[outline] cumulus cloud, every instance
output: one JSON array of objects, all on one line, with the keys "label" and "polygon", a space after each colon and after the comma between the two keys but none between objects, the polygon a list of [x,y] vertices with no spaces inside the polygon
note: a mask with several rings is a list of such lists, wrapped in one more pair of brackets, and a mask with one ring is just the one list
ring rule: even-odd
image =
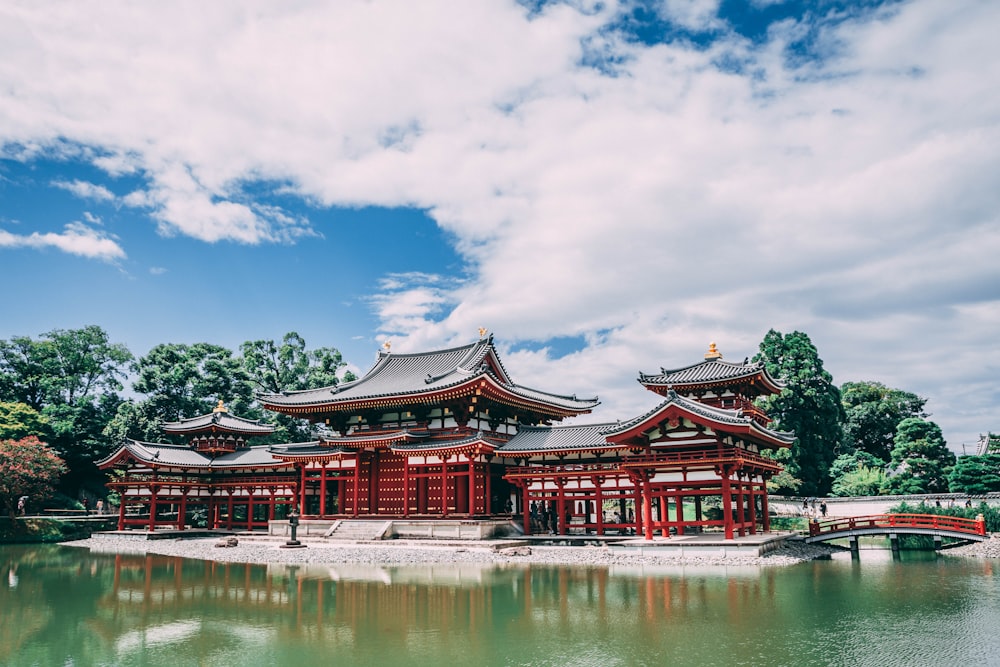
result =
[{"label": "cumulus cloud", "polygon": [[702,43],[637,43],[613,30],[631,4],[550,4],[532,12],[515,2],[340,3],[322,6],[241,3],[198,5],[196,25],[175,5],[7,3],[0,11],[0,39],[16,57],[0,63],[0,144],[23,159],[73,142],[95,148],[89,161],[110,174],[140,174],[147,184],[122,198],[124,205],[146,209],[163,234],[248,243],[289,242],[315,232],[310,221],[254,200],[246,185],[272,182],[318,206],[411,206],[425,210],[451,237],[467,263],[461,283],[389,276],[372,303],[396,349],[468,340],[481,325],[512,342],[582,335],[586,348],[555,361],[543,351],[513,353],[526,378],[556,390],[602,393],[606,409],[624,417],[644,399],[633,381],[634,371],[696,361],[711,339],[737,359],[752,353],[769,327],[810,332],[838,381],[874,378],[934,397],[929,406],[940,418],[951,439],[968,439],[991,418],[974,378],[981,366],[996,368],[995,325],[983,312],[998,278],[996,264],[1000,123],[999,58],[993,43],[1000,7],[991,3],[916,0],[881,9],[784,19],[758,40],[743,39],[719,17],[719,1],[665,1],[658,6],[662,19],[713,38]]},{"label": "cumulus cloud", "polygon": [[25,247],[38,249],[53,248],[78,256],[107,261],[120,260],[126,257],[125,252],[114,239],[99,231],[78,222],[67,224],[62,233],[44,233],[34,232],[28,235],[16,235],[0,228],[0,247],[11,248]]}]

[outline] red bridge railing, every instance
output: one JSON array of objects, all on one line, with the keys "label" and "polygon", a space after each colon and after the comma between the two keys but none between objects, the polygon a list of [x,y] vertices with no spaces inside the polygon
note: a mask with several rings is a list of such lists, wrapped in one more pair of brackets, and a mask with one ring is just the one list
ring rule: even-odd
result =
[{"label": "red bridge railing", "polygon": [[975,519],[929,514],[884,514],[809,522],[809,537],[858,529],[881,528],[914,528],[937,529],[982,536],[986,535],[985,519],[981,515]]}]

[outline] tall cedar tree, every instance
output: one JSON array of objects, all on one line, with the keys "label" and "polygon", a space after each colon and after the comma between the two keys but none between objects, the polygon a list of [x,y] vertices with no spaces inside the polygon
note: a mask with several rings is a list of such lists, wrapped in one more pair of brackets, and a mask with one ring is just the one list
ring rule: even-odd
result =
[{"label": "tall cedar tree", "polygon": [[844,426],[844,451],[858,450],[869,453],[886,465],[890,460],[897,427],[904,419],[912,417],[926,417],[924,410],[926,400],[912,393],[887,387],[877,381],[845,382],[840,388],[842,401],[846,415]]},{"label": "tall cedar tree", "polygon": [[774,419],[773,428],[795,432],[796,440],[791,449],[791,455],[786,467],[789,474],[802,482],[797,491],[800,495],[825,496],[830,490],[829,470],[843,435],[842,424],[844,413],[839,390],[833,383],[808,335],[797,331],[784,335],[772,329],[766,335],[754,360],[763,360],[769,373],[785,382],[786,387],[781,394],[761,399],[762,408]]}]

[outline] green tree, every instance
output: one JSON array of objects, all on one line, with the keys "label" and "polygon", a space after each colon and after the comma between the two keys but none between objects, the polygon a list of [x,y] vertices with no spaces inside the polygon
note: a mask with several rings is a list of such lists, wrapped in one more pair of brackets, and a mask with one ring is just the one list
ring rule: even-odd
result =
[{"label": "green tree", "polygon": [[30,436],[44,437],[48,432],[48,421],[40,412],[21,402],[0,402],[0,440],[15,440]]},{"label": "green tree", "polygon": [[15,440],[0,440],[0,506],[4,507],[12,519],[15,515],[18,499],[23,496],[36,499],[49,495],[52,491],[54,483],[65,470],[65,464],[54,450],[33,435]]},{"label": "green tree", "polygon": [[[326,347],[308,350],[304,339],[296,332],[285,333],[280,346],[271,340],[246,341],[240,347],[244,369],[257,392],[264,393],[274,393],[338,385],[341,380],[339,376],[345,365],[340,352],[334,348]],[[348,382],[356,378],[348,371],[343,379]]]},{"label": "green tree", "polygon": [[832,494],[836,496],[873,496],[880,495],[887,482],[887,474],[881,466],[870,467],[865,465],[861,465],[856,468],[845,472],[834,480],[832,486]]},{"label": "green tree", "polygon": [[69,468],[61,483],[63,490],[71,496],[82,486],[97,487],[103,485],[103,476],[92,463],[110,452],[111,443],[102,435],[103,428],[121,400],[118,394],[132,356],[125,346],[110,341],[106,331],[92,324],[80,329],[54,330],[41,335],[37,340],[23,336],[0,342],[0,400],[22,403],[41,413],[47,422],[46,440],[60,455]]},{"label": "green tree", "polygon": [[111,343],[106,332],[95,324],[80,329],[70,330],[54,330],[44,334],[37,340],[26,337],[15,337],[8,341],[0,341],[0,399],[21,402],[40,411],[47,405],[58,404],[75,405],[81,400],[89,400],[104,393],[114,393],[122,389],[121,380],[125,377],[127,365],[134,358],[124,345]]},{"label": "green tree", "polygon": [[[245,341],[241,346],[242,363],[251,383],[258,393],[273,393],[331,386],[335,386],[342,381],[352,381],[357,378],[349,371],[344,372],[345,363],[339,351],[334,348],[326,347],[308,350],[304,339],[296,332],[285,333],[280,345],[270,340]],[[273,441],[293,442],[310,440],[316,437],[313,427],[305,421],[288,415],[267,413],[267,415],[253,416],[276,424],[277,428],[270,438]]]},{"label": "green tree", "polygon": [[253,401],[252,386],[240,360],[227,348],[207,343],[158,345],[136,363],[133,369],[137,376],[132,388],[137,392],[148,395],[155,415],[161,420],[172,421],[209,413],[221,399],[236,412],[243,413]]},{"label": "green tree", "polygon": [[799,493],[803,495],[825,495],[830,489],[829,470],[843,433],[841,424],[844,416],[840,395],[808,335],[797,331],[784,335],[772,329],[766,335],[754,360],[763,360],[769,373],[783,380],[787,387],[779,394],[761,399],[761,406],[773,419],[775,428],[794,432],[796,436],[787,469],[791,476],[802,481]]},{"label": "green tree", "polygon": [[895,472],[889,479],[888,489],[891,494],[903,494],[938,493],[948,491],[948,474],[955,461],[955,455],[948,449],[938,424],[919,418],[907,418],[898,425],[890,462]]},{"label": "green tree", "polygon": [[840,389],[846,419],[844,423],[844,443],[847,449],[855,449],[870,453],[885,463],[890,460],[897,426],[903,420],[910,417],[927,417],[923,409],[927,400],[911,393],[887,387],[881,383],[869,381],[843,383]]},{"label": "green tree", "polygon": [[951,492],[978,495],[1000,491],[1000,453],[974,456],[960,456],[948,475],[948,487]]}]

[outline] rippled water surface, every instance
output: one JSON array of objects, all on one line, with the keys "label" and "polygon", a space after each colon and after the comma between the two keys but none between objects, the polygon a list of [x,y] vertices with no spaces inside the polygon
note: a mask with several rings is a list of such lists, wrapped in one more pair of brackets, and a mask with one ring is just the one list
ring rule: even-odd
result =
[{"label": "rippled water surface", "polygon": [[459,665],[841,665],[944,666],[1000,664],[1000,597],[997,573],[1000,563],[908,552],[897,562],[885,551],[865,551],[858,562],[847,556],[783,568],[662,567],[611,568],[507,567],[464,565],[389,568],[349,565],[295,567],[227,564],[154,556],[95,554],[77,548],[55,547],[0,547],[0,563],[8,576],[0,589],[0,665],[392,665],[451,667]]}]

